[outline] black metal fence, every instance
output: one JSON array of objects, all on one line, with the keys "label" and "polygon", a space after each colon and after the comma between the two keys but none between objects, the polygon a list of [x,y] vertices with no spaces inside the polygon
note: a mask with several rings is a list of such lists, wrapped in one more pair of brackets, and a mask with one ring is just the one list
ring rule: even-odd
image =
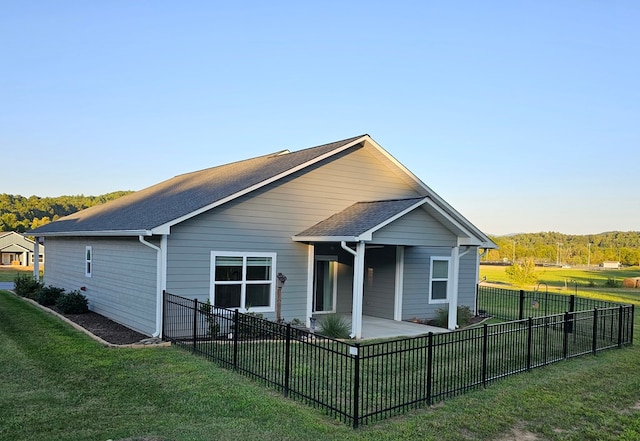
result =
[{"label": "black metal fence", "polygon": [[359,343],[345,342],[319,336],[305,330],[272,322],[253,315],[215,307],[208,304],[164,293],[163,334],[165,339],[274,387],[287,396],[304,401],[355,427],[480,387],[500,378],[565,359],[632,343],[634,307],[629,305],[619,305],[585,311],[567,312],[491,325],[485,325],[450,333],[434,334],[375,343]]}]

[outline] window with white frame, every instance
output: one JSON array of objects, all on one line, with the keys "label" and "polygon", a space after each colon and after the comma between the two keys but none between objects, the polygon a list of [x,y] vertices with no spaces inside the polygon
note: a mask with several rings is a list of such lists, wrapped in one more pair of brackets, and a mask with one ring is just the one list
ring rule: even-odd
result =
[{"label": "window with white frame", "polygon": [[219,252],[213,251],[211,255],[211,302],[218,307],[257,311],[272,311],[274,307],[276,280],[275,273],[276,253],[253,253]]},{"label": "window with white frame", "polygon": [[85,276],[87,277],[91,277],[92,275],[92,247],[90,246],[86,246],[85,249]]},{"label": "window with white frame", "polygon": [[429,299],[430,303],[444,303],[448,302],[448,292],[450,267],[451,257],[432,257],[430,260],[430,273]]}]

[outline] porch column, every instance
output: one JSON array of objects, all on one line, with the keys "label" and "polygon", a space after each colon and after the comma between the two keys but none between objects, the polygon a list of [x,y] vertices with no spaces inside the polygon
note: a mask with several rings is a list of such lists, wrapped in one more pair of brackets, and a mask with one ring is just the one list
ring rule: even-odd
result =
[{"label": "porch column", "polygon": [[[35,237],[34,246],[33,270],[33,276],[36,281],[39,281],[39,242],[40,238],[39,237]],[[28,258],[28,252],[27,254],[27,260]]]},{"label": "porch column", "polygon": [[459,246],[452,247],[451,258],[451,269],[450,267],[452,282],[450,285],[450,291],[448,294],[449,299],[448,322],[448,330],[455,330],[457,326],[457,317],[458,295],[459,263]]},{"label": "porch column", "polygon": [[361,338],[362,325],[362,317],[364,270],[365,248],[365,242],[361,241],[357,243],[356,250],[354,254],[353,296],[352,315],[352,338],[359,339]]}]

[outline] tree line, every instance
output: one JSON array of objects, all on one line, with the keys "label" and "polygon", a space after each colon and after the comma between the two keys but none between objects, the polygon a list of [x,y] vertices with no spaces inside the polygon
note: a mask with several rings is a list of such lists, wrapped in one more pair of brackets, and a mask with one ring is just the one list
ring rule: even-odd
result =
[{"label": "tree line", "polygon": [[0,232],[11,231],[22,233],[54,221],[61,217],[71,214],[86,208],[113,200],[132,192],[129,191],[118,191],[98,196],[86,196],[82,195],[51,197],[42,197],[34,196],[26,197],[18,195],[0,194]]},{"label": "tree line", "polygon": [[500,247],[496,250],[491,250],[482,257],[482,262],[501,262],[510,263],[531,260],[537,264],[564,265],[577,266],[598,265],[605,261],[615,261],[630,266],[640,265],[640,232],[626,232],[615,231],[596,234],[584,235],[570,235],[554,232],[526,233],[504,236],[491,236],[492,240]]},{"label": "tree line", "polygon": [[[597,265],[605,261],[618,261],[625,265],[640,265],[640,232],[621,232],[615,231],[589,235],[570,235],[554,232],[526,233],[507,236],[489,236],[500,247],[495,250],[489,250],[482,258],[482,262],[495,262],[510,263],[531,260],[537,264],[551,264],[576,266]],[[76,195],[72,196],[46,197],[0,194],[0,232],[8,231],[25,232],[86,208],[113,200],[132,192],[130,191],[118,191],[97,196]]]}]

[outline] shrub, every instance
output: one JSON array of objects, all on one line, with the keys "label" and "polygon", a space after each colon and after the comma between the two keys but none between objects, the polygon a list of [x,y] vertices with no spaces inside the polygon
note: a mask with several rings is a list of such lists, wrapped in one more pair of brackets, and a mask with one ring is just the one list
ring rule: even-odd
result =
[{"label": "shrub", "polygon": [[207,322],[207,332],[209,337],[214,338],[218,336],[220,332],[220,326],[215,315],[213,313],[213,305],[211,304],[209,299],[207,299],[206,303],[199,303],[199,311],[204,315]]},{"label": "shrub", "polygon": [[321,322],[318,333],[326,337],[344,339],[350,338],[351,327],[349,322],[342,316],[336,314],[327,315]]},{"label": "shrub", "polygon": [[44,306],[50,306],[55,305],[60,296],[64,293],[64,289],[52,286],[45,286],[38,290],[35,295],[35,300],[40,304]]},{"label": "shrub", "polygon": [[[459,327],[463,327],[470,323],[471,320],[474,316],[469,306],[463,305],[457,307],[457,323]],[[448,327],[448,307],[443,309],[438,309],[436,313],[437,313],[437,317],[434,321],[434,325],[439,327],[446,328]]]},{"label": "shrub", "polygon": [[16,294],[25,297],[33,299],[38,291],[42,288],[42,284],[34,279],[32,275],[24,274],[19,274],[14,278],[15,290]]},{"label": "shrub", "polygon": [[71,291],[73,292],[61,294],[55,304],[58,309],[64,314],[80,314],[88,312],[88,300],[83,294],[78,291]]},{"label": "shrub", "polygon": [[612,288],[617,288],[621,286],[621,283],[615,280],[617,279],[614,278],[608,278],[606,282],[605,283],[605,287]]}]

